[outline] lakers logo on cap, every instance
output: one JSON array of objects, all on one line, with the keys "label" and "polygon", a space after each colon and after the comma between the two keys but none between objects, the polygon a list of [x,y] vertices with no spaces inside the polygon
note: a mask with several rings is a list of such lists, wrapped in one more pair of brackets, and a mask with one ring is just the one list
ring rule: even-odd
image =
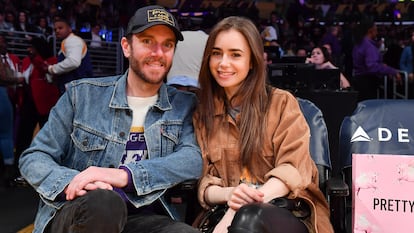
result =
[{"label": "lakers logo on cap", "polygon": [[153,9],[147,11],[148,15],[148,23],[156,21],[159,21],[164,22],[172,26],[175,26],[175,23],[173,18],[172,17],[166,10],[162,9]]}]

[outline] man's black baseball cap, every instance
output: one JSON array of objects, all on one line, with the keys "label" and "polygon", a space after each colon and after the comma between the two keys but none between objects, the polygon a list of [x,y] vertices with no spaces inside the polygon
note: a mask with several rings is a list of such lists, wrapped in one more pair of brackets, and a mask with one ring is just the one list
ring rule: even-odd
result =
[{"label": "man's black baseball cap", "polygon": [[126,32],[126,35],[132,34],[139,33],[153,26],[158,25],[166,25],[172,29],[176,36],[177,40],[183,41],[183,36],[180,31],[176,18],[169,12],[163,7],[158,5],[152,5],[138,9],[129,21]]}]

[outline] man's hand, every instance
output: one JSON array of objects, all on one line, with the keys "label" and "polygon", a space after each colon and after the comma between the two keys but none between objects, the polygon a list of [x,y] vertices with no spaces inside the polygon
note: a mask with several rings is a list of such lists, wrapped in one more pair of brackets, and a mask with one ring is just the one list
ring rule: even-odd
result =
[{"label": "man's hand", "polygon": [[115,187],[121,188],[126,186],[128,183],[128,176],[127,172],[121,169],[113,168],[107,168],[97,167],[91,166],[84,170],[74,177],[65,190],[66,198],[68,200],[72,200],[79,196],[86,195],[87,191],[94,190],[99,188],[112,190],[114,186]]}]

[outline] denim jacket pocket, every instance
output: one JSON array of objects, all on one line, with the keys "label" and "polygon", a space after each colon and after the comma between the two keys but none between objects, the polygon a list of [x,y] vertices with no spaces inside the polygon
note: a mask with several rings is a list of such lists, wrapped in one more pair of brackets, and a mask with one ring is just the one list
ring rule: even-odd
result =
[{"label": "denim jacket pocket", "polygon": [[108,140],[98,135],[80,128],[75,128],[71,136],[74,144],[83,152],[88,152],[97,150],[101,150],[105,149],[108,143]]},{"label": "denim jacket pocket", "polygon": [[180,139],[180,133],[182,129],[182,123],[169,123],[167,124],[165,123],[161,125],[161,145],[163,145],[163,148],[161,148],[162,152],[162,156],[168,155],[174,151],[175,146],[179,143]]}]

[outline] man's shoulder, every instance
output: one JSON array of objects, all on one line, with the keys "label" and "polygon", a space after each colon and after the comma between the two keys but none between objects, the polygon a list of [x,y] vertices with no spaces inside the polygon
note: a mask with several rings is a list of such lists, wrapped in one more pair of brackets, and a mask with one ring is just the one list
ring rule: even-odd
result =
[{"label": "man's shoulder", "polygon": [[115,76],[95,77],[88,78],[84,78],[72,81],[69,85],[73,87],[78,86],[82,86],[86,85],[97,86],[97,87],[101,86],[103,87],[114,86],[122,76],[123,75],[115,75]]},{"label": "man's shoulder", "polygon": [[79,36],[73,33],[72,32],[69,36],[64,39],[65,43],[69,42],[74,43],[84,43],[85,41]]},{"label": "man's shoulder", "polygon": [[194,93],[186,91],[179,90],[174,87],[168,86],[167,84],[167,89],[169,97],[170,97],[170,101],[175,102],[175,101],[179,103],[188,103],[195,102],[196,98],[196,96]]}]

